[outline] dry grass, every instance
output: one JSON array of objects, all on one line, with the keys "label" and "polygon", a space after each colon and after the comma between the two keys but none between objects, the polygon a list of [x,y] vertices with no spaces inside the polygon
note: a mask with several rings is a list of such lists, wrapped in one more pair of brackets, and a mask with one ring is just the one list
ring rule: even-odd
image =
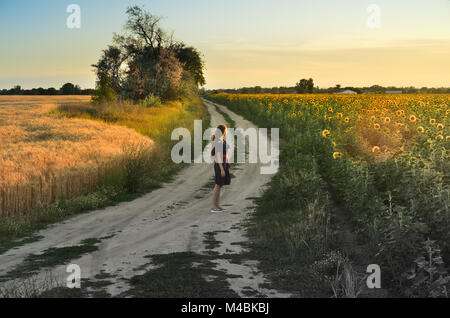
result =
[{"label": "dry grass", "polygon": [[171,101],[157,106],[149,107],[128,102],[119,102],[95,105],[88,103],[64,103],[52,112],[70,118],[89,119],[101,121],[131,128],[142,134],[151,138],[159,143],[171,143],[170,139],[173,129],[180,127],[193,128],[193,121],[196,119],[202,119],[202,111],[185,106],[193,103],[185,99],[183,102],[179,101]]},{"label": "dry grass", "polygon": [[0,215],[9,215],[32,209],[41,203],[52,203],[62,195],[71,198],[80,194],[84,191],[91,191],[97,183],[102,167],[121,158],[125,149],[131,145],[143,145],[150,148],[154,142],[149,138],[141,135],[132,129],[84,119],[66,118],[49,114],[50,110],[60,104],[76,104],[89,102],[90,96],[40,96],[36,97],[20,96],[5,96],[0,98]]}]

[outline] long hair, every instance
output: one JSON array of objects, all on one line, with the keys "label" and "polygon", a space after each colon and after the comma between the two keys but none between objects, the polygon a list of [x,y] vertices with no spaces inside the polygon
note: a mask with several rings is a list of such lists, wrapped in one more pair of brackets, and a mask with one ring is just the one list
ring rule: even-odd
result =
[{"label": "long hair", "polygon": [[[212,134],[211,140],[214,142],[215,140],[216,134],[218,134],[220,130],[220,132],[223,137],[227,129],[227,126],[224,124],[222,124],[218,126],[215,134],[213,136]],[[211,152],[211,156],[215,156],[216,152],[214,143],[213,144]]]}]

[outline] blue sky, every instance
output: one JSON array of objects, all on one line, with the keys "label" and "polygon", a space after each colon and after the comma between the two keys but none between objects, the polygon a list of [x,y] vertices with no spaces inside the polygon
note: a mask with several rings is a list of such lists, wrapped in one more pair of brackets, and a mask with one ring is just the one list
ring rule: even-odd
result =
[{"label": "blue sky", "polygon": [[[84,87],[94,87],[95,78],[90,65],[97,61],[103,49],[110,43],[114,32],[120,32],[126,18],[125,11],[129,5],[142,5],[153,14],[163,17],[163,27],[174,32],[175,38],[197,47],[205,56],[207,88],[252,86],[256,85],[267,86],[292,85],[302,77],[313,77],[319,86],[352,85],[450,86],[448,73],[450,66],[450,0],[370,0],[319,0],[313,1],[291,0],[156,0],[138,1],[116,0],[0,0],[0,88],[9,88],[16,84],[26,87],[59,87],[68,80]],[[81,29],[68,29],[66,8],[71,2],[81,6]],[[367,28],[367,6],[373,3],[379,5],[381,12],[381,29]]]}]

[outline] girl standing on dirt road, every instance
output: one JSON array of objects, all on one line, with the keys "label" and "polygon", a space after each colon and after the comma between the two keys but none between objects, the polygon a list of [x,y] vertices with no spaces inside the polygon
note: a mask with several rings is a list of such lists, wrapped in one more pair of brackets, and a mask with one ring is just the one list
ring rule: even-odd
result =
[{"label": "girl standing on dirt road", "polygon": [[211,212],[214,213],[219,213],[227,211],[219,206],[220,195],[220,191],[222,187],[226,185],[230,185],[231,181],[230,171],[229,173],[230,164],[228,158],[228,154],[229,145],[226,143],[225,138],[227,134],[227,126],[223,124],[218,126],[216,132],[212,137],[213,142],[211,154],[214,158],[215,183],[215,187],[213,193],[213,206]]}]

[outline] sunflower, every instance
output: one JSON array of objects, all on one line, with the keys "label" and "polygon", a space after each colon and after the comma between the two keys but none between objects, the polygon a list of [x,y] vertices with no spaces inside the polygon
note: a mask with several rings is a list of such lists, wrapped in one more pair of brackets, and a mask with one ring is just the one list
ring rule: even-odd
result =
[{"label": "sunflower", "polygon": [[326,130],[322,131],[322,135],[325,139],[326,138],[330,135],[330,131],[329,130]]},{"label": "sunflower", "polygon": [[370,120],[372,121],[372,122],[376,120],[376,117],[375,116],[371,116]]},{"label": "sunflower", "polygon": [[349,121],[351,120],[347,117],[343,120],[347,123],[351,122]]},{"label": "sunflower", "polygon": [[330,107],[328,109],[329,112],[333,113],[333,109],[334,108]]},{"label": "sunflower", "polygon": [[373,125],[375,126],[373,126],[375,130],[379,130],[380,129],[380,125],[377,123],[375,124]]},{"label": "sunflower", "polygon": [[440,123],[438,123],[436,127],[438,128],[436,129],[442,130],[444,127],[444,125]]},{"label": "sunflower", "polygon": [[375,146],[372,148],[372,152],[375,153],[376,153],[380,151],[380,147],[379,146]]},{"label": "sunflower", "polygon": [[417,130],[419,133],[423,133],[424,132],[424,128],[420,126],[417,128]]},{"label": "sunflower", "polygon": [[435,125],[436,124],[436,120],[434,119],[430,119],[430,121],[429,121],[431,125]]},{"label": "sunflower", "polygon": [[342,113],[338,113],[337,116],[339,118],[343,118],[343,114]]},{"label": "sunflower", "polygon": [[388,117],[384,117],[386,118],[384,119],[385,123],[390,123],[391,121],[392,120]]},{"label": "sunflower", "polygon": [[446,136],[446,141],[450,141],[450,136]]},{"label": "sunflower", "polygon": [[339,158],[342,158],[342,153],[338,152],[334,152],[333,155],[333,159],[335,159],[335,160]]},{"label": "sunflower", "polygon": [[414,122],[413,123],[417,121],[417,117],[415,115],[411,115],[409,118],[410,122]]}]

